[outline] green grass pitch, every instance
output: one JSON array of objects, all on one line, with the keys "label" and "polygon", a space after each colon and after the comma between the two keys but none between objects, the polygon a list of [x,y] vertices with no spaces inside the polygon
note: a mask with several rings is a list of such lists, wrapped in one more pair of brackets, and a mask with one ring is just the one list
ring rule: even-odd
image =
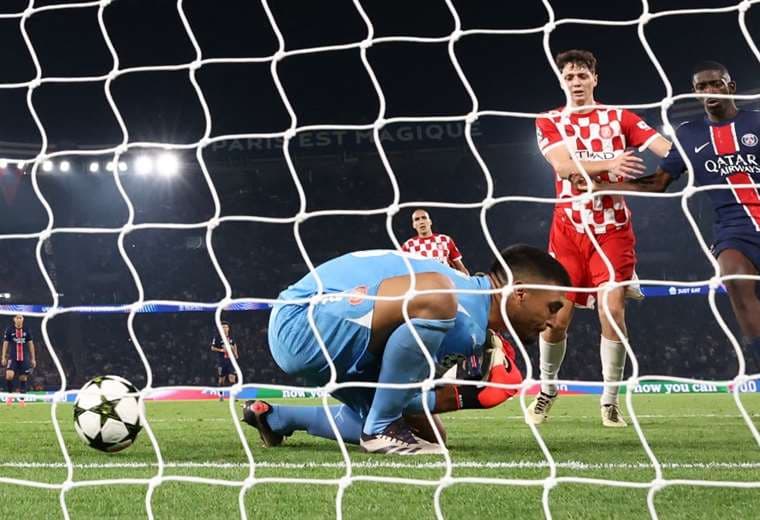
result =
[{"label": "green grass pitch", "polygon": [[[663,467],[663,478],[751,483],[759,487],[702,487],[687,485],[665,485],[653,497],[659,519],[760,518],[760,450],[729,394],[693,395],[634,395],[635,408],[648,442]],[[455,479],[465,477],[528,480],[527,485],[490,484],[477,481],[454,483],[442,491],[441,504],[445,518],[544,518],[541,481],[550,470],[529,428],[520,419],[519,402],[513,401],[492,410],[444,415]],[[165,476],[191,476],[216,480],[217,484],[167,480],[156,487],[150,501],[157,519],[195,518],[212,519],[239,518],[239,487],[250,471],[231,419],[228,403],[206,402],[149,402],[148,413],[166,463]],[[266,481],[254,485],[243,498],[249,518],[335,518],[337,482],[346,472],[337,444],[296,433],[281,448],[263,449],[255,430],[244,425],[249,444],[257,461],[256,478],[318,479],[329,482],[295,484]],[[568,396],[556,402],[551,421],[539,429],[558,466],[558,478],[607,479],[646,485],[656,476],[633,427],[615,431],[601,428],[597,397]],[[58,485],[66,479],[66,470],[50,420],[50,404],[31,404],[0,408],[3,435],[0,447],[0,518],[62,518],[60,490],[18,485],[6,481],[11,478]],[[144,430],[133,447],[116,454],[100,454],[81,443],[73,430],[71,405],[60,405],[57,413],[74,465],[73,480],[136,479],[135,483],[72,487],[64,495],[72,519],[145,518],[147,480],[156,475],[156,457]],[[592,481],[570,483],[560,480],[548,493],[551,516],[557,519],[649,519],[646,488],[600,486]],[[346,488],[341,505],[344,519],[434,519],[434,486],[372,482],[359,479]],[[350,446],[353,476],[402,477],[436,484],[446,471],[442,457],[369,456]],[[741,397],[756,425],[760,428],[760,394]]]}]

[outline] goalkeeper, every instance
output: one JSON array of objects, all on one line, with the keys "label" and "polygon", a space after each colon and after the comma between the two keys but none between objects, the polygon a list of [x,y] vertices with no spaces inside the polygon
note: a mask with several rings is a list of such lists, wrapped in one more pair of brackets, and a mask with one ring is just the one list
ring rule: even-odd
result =
[{"label": "goalkeeper", "polygon": [[[452,357],[468,358],[481,355],[488,328],[502,332],[506,327],[501,312],[502,294],[484,292],[506,286],[507,277],[501,263],[495,260],[488,274],[470,277],[435,261],[410,257],[396,251],[362,251],[341,256],[322,265],[281,293],[275,306],[270,317],[268,333],[269,346],[275,361],[286,373],[304,378],[307,385],[322,386],[330,380],[330,367],[309,324],[312,319],[334,364],[338,383],[377,382],[381,384],[407,384],[422,381],[429,373],[429,365],[414,335],[419,336],[432,359],[440,361]],[[361,428],[357,441],[363,451],[372,453],[431,454],[441,453],[442,447],[414,434],[404,414],[422,410],[420,389],[416,388],[377,388],[346,387],[331,394],[346,405],[342,410],[347,419]],[[500,255],[513,272],[515,288],[505,303],[509,319],[518,336],[525,342],[532,341],[551,324],[563,302],[562,290],[541,290],[520,288],[523,284],[570,285],[567,274],[560,264],[545,252],[533,247],[518,245],[503,250]],[[256,411],[251,403],[248,416],[260,427],[264,418],[273,432],[288,433],[289,424],[279,424],[269,410]],[[411,323],[405,322],[403,297],[412,286],[408,263],[414,272],[414,288],[418,293],[407,302],[406,309]]]},{"label": "goalkeeper", "polygon": [[[305,431],[314,436],[335,440],[335,435],[322,406],[302,406],[274,405],[262,400],[249,400],[243,405],[244,421],[257,429],[265,446],[271,447],[280,445],[286,436],[290,436],[296,431]],[[474,355],[466,359],[461,359],[456,356],[448,356],[443,362],[447,364],[436,366],[436,377],[494,383],[504,385],[519,385],[522,381],[522,375],[515,363],[515,351],[512,345],[498,333],[488,330],[485,344],[482,348],[482,356]],[[486,409],[499,405],[517,393],[517,388],[505,388],[475,384],[442,384],[427,394],[428,408],[434,415],[464,409]],[[416,394],[404,411],[403,417],[414,435],[432,443],[438,442],[422,407],[422,392]],[[362,430],[361,418],[345,405],[334,405],[329,408],[342,439],[347,443],[359,444]],[[435,426],[446,443],[446,432],[438,418],[434,417]],[[448,363],[457,362],[447,369]]]}]

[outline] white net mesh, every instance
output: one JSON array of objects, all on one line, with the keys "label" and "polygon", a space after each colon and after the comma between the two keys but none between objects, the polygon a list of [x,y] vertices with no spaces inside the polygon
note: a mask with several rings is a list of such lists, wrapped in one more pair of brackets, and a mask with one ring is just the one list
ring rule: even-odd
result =
[{"label": "white net mesh", "polygon": [[[218,261],[212,239],[215,229],[224,222],[254,222],[292,224],[298,248],[310,271],[315,268],[302,238],[302,224],[312,218],[335,215],[385,215],[387,232],[394,245],[400,245],[392,226],[392,219],[401,209],[416,206],[479,209],[482,232],[494,255],[499,252],[487,225],[487,212],[496,205],[513,202],[551,204],[559,199],[523,196],[494,197],[494,179],[472,138],[473,123],[485,116],[535,119],[538,113],[483,110],[457,57],[456,42],[472,35],[542,34],[547,61],[560,78],[549,44],[551,33],[562,24],[580,24],[637,27],[640,42],[659,74],[667,93],[661,102],[626,106],[633,109],[660,107],[666,135],[674,135],[667,111],[678,100],[696,97],[690,94],[674,95],[672,85],[648,42],[643,28],[655,18],[701,13],[735,13],[741,33],[754,56],[760,61],[760,52],[748,31],[745,18],[755,0],[722,8],[651,12],[648,1],[642,0],[640,16],[630,20],[556,19],[550,0],[542,1],[549,22],[536,28],[513,30],[462,30],[459,13],[450,0],[444,1],[453,22],[453,30],[443,37],[375,37],[373,24],[360,0],[352,2],[366,27],[366,37],[348,44],[288,50],[277,20],[266,1],[261,2],[279,46],[273,55],[247,58],[206,58],[185,12],[182,0],[176,2],[177,13],[196,54],[192,60],[178,65],[122,68],[104,17],[110,0],[40,6],[31,0],[23,12],[0,15],[0,19],[17,20],[36,72],[33,80],[24,83],[0,84],[2,89],[27,88],[27,104],[42,138],[42,149],[31,162],[31,177],[35,193],[48,215],[47,227],[42,232],[0,235],[0,240],[24,239],[37,241],[36,258],[54,304],[45,312],[24,314],[42,318],[42,334],[48,351],[61,377],[61,389],[52,401],[51,418],[68,473],[65,481],[55,484],[1,477],[1,483],[60,490],[60,504],[64,517],[69,518],[66,495],[73,488],[91,486],[146,484],[145,507],[149,518],[153,518],[153,494],[160,485],[173,480],[239,488],[240,517],[247,518],[245,496],[253,486],[270,483],[337,485],[336,506],[337,518],[342,518],[344,493],[354,482],[367,481],[435,487],[434,505],[437,518],[445,518],[440,496],[447,487],[457,484],[482,484],[512,486],[531,486],[543,489],[542,507],[547,518],[552,518],[551,490],[561,482],[646,489],[650,517],[657,518],[654,496],[666,487],[675,485],[759,488],[760,482],[743,482],[696,480],[665,480],[662,465],[651,448],[638,419],[631,390],[626,393],[626,402],[633,426],[655,472],[653,480],[640,482],[557,476],[559,467],[536,426],[529,427],[545,458],[549,476],[539,479],[453,477],[453,462],[448,452],[444,456],[444,476],[432,480],[354,475],[352,461],[344,442],[337,434],[345,469],[343,476],[335,479],[259,478],[256,473],[257,464],[240,425],[234,396],[247,386],[235,358],[231,357],[239,383],[231,387],[230,413],[248,461],[248,477],[241,481],[167,475],[160,447],[147,416],[142,417],[158,463],[155,475],[149,479],[74,480],[73,466],[56,416],[59,403],[65,400],[66,376],[48,332],[49,320],[62,314],[88,311],[86,307],[60,307],[58,294],[43,260],[43,247],[52,235],[71,233],[118,233],[118,248],[137,288],[138,298],[128,305],[112,309],[129,312],[128,323],[129,334],[148,375],[141,395],[148,397],[157,389],[152,386],[153,370],[134,330],[135,314],[147,304],[192,305],[200,302],[147,300],[141,278],[125,246],[125,238],[134,231],[150,229],[205,229],[206,246],[217,275],[224,287],[224,298],[214,303],[216,325],[222,337],[221,312],[232,304],[273,303],[269,299],[233,298],[232,287]],[[464,122],[464,135],[470,151],[482,170],[487,192],[483,200],[475,204],[428,201],[401,203],[399,184],[383,145],[380,132],[392,123]],[[291,153],[291,142],[302,131],[371,131],[378,154],[393,189],[393,203],[381,209],[307,211],[306,196]],[[236,139],[270,139],[283,138],[283,154],[299,196],[299,212],[289,219],[246,215],[221,216],[219,195],[206,166],[203,150],[211,144]],[[362,63],[378,97],[379,109],[371,125],[300,125],[279,73],[282,60],[298,55],[331,52],[359,48]],[[472,104],[468,112],[457,116],[435,117],[386,117],[386,97],[366,53],[374,45],[393,42],[447,44],[449,58]],[[119,159],[129,151],[142,149],[193,150],[213,200],[214,214],[209,220],[193,224],[135,223],[135,208],[119,174]],[[203,111],[205,126],[204,137],[190,144],[171,144],[164,142],[138,142],[132,139],[111,90],[111,83],[120,76],[147,71],[186,71]],[[211,137],[213,115],[196,76],[200,68],[213,63],[269,63],[277,91],[291,120],[287,129],[279,132],[234,134]],[[129,211],[126,224],[117,228],[68,228],[57,226],[51,206],[38,185],[38,176],[44,161],[66,156],[93,156],[112,154],[112,177]],[[107,100],[122,133],[119,146],[83,151],[79,149],[49,150],[48,134],[33,101],[35,90],[48,83],[86,83],[103,83]],[[99,26],[114,63],[108,75],[93,77],[46,77],[28,32],[27,21],[44,11],[96,8]],[[696,193],[717,187],[695,188],[692,174],[685,188],[677,192],[645,195],[649,197],[680,197],[683,210],[705,255],[713,265],[715,274],[710,280],[690,282],[641,280],[648,285],[694,287],[710,283],[709,303],[718,324],[729,339],[739,360],[739,370],[735,379],[711,383],[733,384],[735,403],[755,441],[760,445],[760,436],[740,398],[739,387],[748,380],[741,348],[719,313],[715,301],[715,291],[723,280],[686,202]],[[527,390],[537,383],[525,346],[517,342],[527,366],[526,380],[520,387],[520,407],[525,411]],[[617,325],[633,368],[632,376],[619,384],[632,388],[642,381],[636,354]],[[323,404],[327,412],[328,393],[348,385],[336,382],[335,368],[331,361],[331,381],[317,391],[325,391]],[[616,323],[606,306],[608,291],[630,282],[612,282],[602,293],[601,302],[612,324]],[[429,391],[437,381],[430,378],[417,386]],[[702,380],[667,377],[671,381],[698,383]],[[419,293],[412,290],[403,296],[405,303]],[[326,413],[333,429],[339,432],[331,414]],[[285,390],[300,390],[294,387],[266,385]],[[591,194],[582,194],[578,200],[589,201]],[[684,157],[688,157],[677,140],[675,144]],[[587,385],[603,386],[599,381],[586,381]],[[735,96],[742,99],[756,99],[760,96]],[[608,270],[615,277],[611,264],[605,259]],[[666,379],[648,374],[647,380]],[[350,383],[351,387],[378,385]],[[434,363],[423,347],[431,368]],[[310,314],[312,329],[319,335]]]}]

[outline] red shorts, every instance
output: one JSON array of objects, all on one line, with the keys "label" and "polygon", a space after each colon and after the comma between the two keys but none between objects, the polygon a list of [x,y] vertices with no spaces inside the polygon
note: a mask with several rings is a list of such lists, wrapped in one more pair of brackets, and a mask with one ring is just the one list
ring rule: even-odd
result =
[{"label": "red shorts", "polygon": [[[565,216],[555,216],[549,236],[549,251],[563,266],[567,271],[573,286],[583,288],[597,287],[610,280],[609,273],[601,255],[597,251],[586,233],[580,233],[569,223],[564,220]],[[624,227],[595,236],[600,247],[611,263],[615,273],[615,281],[629,281],[633,276],[636,262],[635,245],[635,236],[630,223]],[[597,293],[583,292],[566,293],[566,297],[579,307],[593,308]]]}]

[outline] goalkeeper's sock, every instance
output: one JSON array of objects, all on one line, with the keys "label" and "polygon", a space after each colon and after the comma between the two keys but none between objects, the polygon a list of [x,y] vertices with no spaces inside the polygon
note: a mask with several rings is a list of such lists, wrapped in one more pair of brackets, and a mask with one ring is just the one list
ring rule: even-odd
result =
[{"label": "goalkeeper's sock", "polygon": [[[322,406],[298,406],[272,405],[270,413],[266,417],[267,422],[272,431],[280,435],[289,436],[296,431],[305,431],[312,435],[331,440],[337,439]],[[358,444],[361,434],[362,420],[352,409],[344,405],[335,405],[329,407],[339,432],[344,441],[353,444]]]},{"label": "goalkeeper's sock", "polygon": [[[605,383],[612,382],[618,382],[622,380],[626,358],[626,351],[622,342],[611,340],[601,336],[600,350],[603,378]],[[605,385],[601,399],[601,405],[609,405],[618,403],[619,386]]]},{"label": "goalkeeper's sock", "polygon": [[[415,415],[424,413],[423,402],[423,393],[419,390],[418,393],[413,396],[404,410],[404,414],[411,414]],[[437,403],[437,398],[436,391],[434,390],[427,392],[427,397],[428,409],[432,412],[434,411]],[[455,385],[446,385],[450,387]]]},{"label": "goalkeeper's sock", "polygon": [[[430,372],[426,358],[413,335],[409,324],[403,323],[393,332],[387,342],[383,353],[378,381],[380,383],[413,383],[422,381]],[[403,411],[412,399],[420,390],[415,388],[403,389],[393,389],[380,387],[376,391],[362,431],[369,436],[381,433],[392,423],[401,417]],[[430,355],[434,356],[447,332],[452,328],[455,322],[453,318],[441,320],[414,318],[411,323]]]},{"label": "goalkeeper's sock", "polygon": [[[565,356],[567,342],[567,338],[555,343],[546,342],[542,337],[539,338],[540,360],[540,376],[542,381],[547,380],[556,379]],[[548,395],[556,395],[558,390],[557,385],[552,383],[547,383],[541,382],[541,391]]]},{"label": "goalkeeper's sock", "polygon": [[19,392],[22,393],[26,393],[27,387],[27,381],[25,380],[20,379],[19,382]]}]

